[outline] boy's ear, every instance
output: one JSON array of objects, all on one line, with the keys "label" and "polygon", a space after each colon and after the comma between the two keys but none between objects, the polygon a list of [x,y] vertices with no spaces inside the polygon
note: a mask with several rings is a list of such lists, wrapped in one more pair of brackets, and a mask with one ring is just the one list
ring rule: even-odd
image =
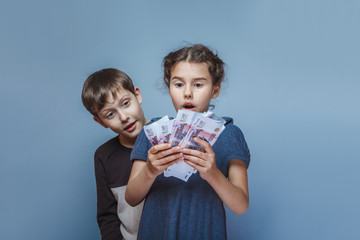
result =
[{"label": "boy's ear", "polygon": [[140,105],[141,103],[142,105],[142,96],[139,88],[137,87],[133,88],[135,89],[135,95]]},{"label": "boy's ear", "polygon": [[97,118],[99,117],[94,116],[93,119],[105,128],[108,128],[108,126],[104,124],[101,120],[102,119]]},{"label": "boy's ear", "polygon": [[221,83],[218,84],[213,87],[212,97],[210,98],[215,99],[217,96],[218,98],[218,96],[220,92],[221,87]]}]

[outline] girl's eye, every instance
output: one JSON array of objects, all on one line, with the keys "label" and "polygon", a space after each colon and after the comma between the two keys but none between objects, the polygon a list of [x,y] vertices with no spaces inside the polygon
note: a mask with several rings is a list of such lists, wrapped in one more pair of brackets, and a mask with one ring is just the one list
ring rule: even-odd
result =
[{"label": "girl's eye", "polygon": [[175,83],[175,86],[178,87],[182,87],[183,85],[183,83]]},{"label": "girl's eye", "polygon": [[115,113],[114,112],[110,112],[106,114],[106,118],[112,118],[113,117]]},{"label": "girl's eye", "polygon": [[196,83],[193,85],[197,88],[199,88],[203,86],[203,84],[201,83]]}]

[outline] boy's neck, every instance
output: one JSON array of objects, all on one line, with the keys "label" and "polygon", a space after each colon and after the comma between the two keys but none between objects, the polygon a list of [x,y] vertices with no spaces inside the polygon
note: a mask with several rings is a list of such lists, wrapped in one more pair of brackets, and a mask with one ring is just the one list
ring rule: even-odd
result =
[{"label": "boy's neck", "polygon": [[124,146],[125,147],[129,148],[133,148],[134,145],[136,141],[136,137],[135,139],[131,139],[127,138],[126,139],[122,138],[122,136],[120,135],[118,136],[120,144]]}]

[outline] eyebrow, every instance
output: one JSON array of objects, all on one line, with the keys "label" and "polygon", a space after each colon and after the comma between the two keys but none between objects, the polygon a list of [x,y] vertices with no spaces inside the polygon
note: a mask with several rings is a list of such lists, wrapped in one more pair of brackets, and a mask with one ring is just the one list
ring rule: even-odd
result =
[{"label": "eyebrow", "polygon": [[[124,95],[120,97],[122,98],[116,98],[113,103],[111,103],[107,101],[106,102],[104,106],[100,111],[100,112],[107,111],[108,111],[107,107],[106,106],[107,104],[111,104],[112,105],[116,103],[114,102],[121,102],[125,100],[126,98],[130,98],[130,95],[128,94],[124,94]],[[112,108],[111,106],[110,109]]]},{"label": "eyebrow", "polygon": [[[201,80],[204,81],[209,80],[207,78],[203,77],[197,77],[199,78],[194,78],[190,80],[201,81]],[[171,82],[173,80],[183,80],[183,78],[181,77],[173,76],[175,77],[171,78]]]}]

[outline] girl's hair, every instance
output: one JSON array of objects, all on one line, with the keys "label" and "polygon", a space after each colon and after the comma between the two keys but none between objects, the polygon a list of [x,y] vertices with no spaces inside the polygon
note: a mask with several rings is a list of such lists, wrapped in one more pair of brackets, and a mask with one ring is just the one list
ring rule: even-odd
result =
[{"label": "girl's hair", "polygon": [[128,75],[121,71],[117,69],[113,68],[109,68],[105,69],[102,69],[90,75],[86,80],[83,86],[82,95],[82,102],[85,107],[92,115],[97,116],[97,112],[103,108],[106,103],[107,99],[111,94],[114,99],[120,89],[127,90],[133,94],[135,94],[135,89],[133,83],[131,79]]},{"label": "girl's hair", "polygon": [[182,61],[186,61],[192,63],[201,63],[205,62],[208,66],[208,70],[212,78],[213,85],[216,85],[220,83],[224,80],[225,73],[224,72],[224,62],[218,57],[217,53],[215,54],[207,47],[200,44],[196,44],[191,46],[185,47],[170,53],[163,59],[164,77],[164,82],[168,88],[169,87],[171,76],[171,71],[174,66],[178,63]]}]

